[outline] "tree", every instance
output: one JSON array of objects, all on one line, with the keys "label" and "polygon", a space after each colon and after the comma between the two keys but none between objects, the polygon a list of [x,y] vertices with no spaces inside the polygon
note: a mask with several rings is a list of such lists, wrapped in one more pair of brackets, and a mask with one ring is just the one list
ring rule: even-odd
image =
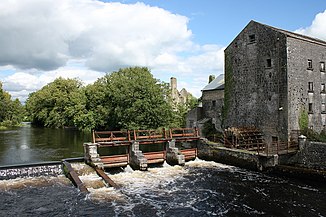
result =
[{"label": "tree", "polygon": [[0,81],[0,125],[7,126],[14,126],[19,125],[23,118],[24,113],[24,109],[22,105],[18,99],[13,100],[12,101],[11,96],[8,92],[4,91],[2,87],[2,83]]},{"label": "tree", "polygon": [[42,126],[59,128],[67,126],[71,127],[72,126],[82,129],[83,125],[80,120],[82,115],[87,117],[87,112],[85,108],[86,98],[81,89],[82,85],[80,81],[76,79],[64,79],[60,77],[54,81],[43,87],[42,89],[31,94],[26,102],[26,108],[32,120],[32,123]]},{"label": "tree", "polygon": [[119,71],[108,74],[101,80],[106,86],[105,98],[110,105],[110,109],[108,122],[111,129],[146,129],[164,127],[169,125],[171,120],[173,111],[171,106],[165,99],[165,94],[159,81],[153,77],[148,68],[142,67],[129,67],[131,68],[120,69]]}]

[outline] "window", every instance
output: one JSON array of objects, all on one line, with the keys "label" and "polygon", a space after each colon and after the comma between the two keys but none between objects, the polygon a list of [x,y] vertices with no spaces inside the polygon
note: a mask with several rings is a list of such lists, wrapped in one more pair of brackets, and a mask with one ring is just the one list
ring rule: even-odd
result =
[{"label": "window", "polygon": [[325,84],[323,82],[321,85],[321,92],[325,92]]},{"label": "window", "polygon": [[321,106],[321,112],[324,113],[326,112],[325,103],[322,103]]},{"label": "window", "polygon": [[216,101],[214,99],[212,102],[212,107],[216,107]]},{"label": "window", "polygon": [[325,62],[320,62],[320,70],[321,72],[325,72]]},{"label": "window", "polygon": [[274,136],[272,136],[272,143],[273,145],[277,145],[278,143],[278,137]]},{"label": "window", "polygon": [[312,70],[313,69],[312,64],[312,60],[310,59],[308,59],[308,69]]},{"label": "window", "polygon": [[310,103],[308,105],[308,113],[313,113],[313,105],[314,104]]},{"label": "window", "polygon": [[250,36],[249,34],[249,43],[253,43],[257,41],[256,40],[255,34],[251,34]]},{"label": "window", "polygon": [[308,82],[308,92],[313,92],[313,82]]},{"label": "window", "polygon": [[266,60],[266,67],[270,68],[271,66],[272,68],[272,60],[270,58]]}]

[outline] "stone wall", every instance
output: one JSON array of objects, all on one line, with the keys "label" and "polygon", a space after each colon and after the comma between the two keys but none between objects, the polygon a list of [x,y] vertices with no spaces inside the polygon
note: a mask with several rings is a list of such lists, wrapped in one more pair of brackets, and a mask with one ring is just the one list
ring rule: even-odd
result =
[{"label": "stone wall", "polygon": [[299,166],[311,169],[315,169],[326,170],[326,162],[325,158],[326,154],[326,144],[324,143],[312,142],[306,142],[300,149],[300,150],[297,154],[290,158],[286,164]]},{"label": "stone wall", "polygon": [[287,140],[287,80],[286,63],[287,59],[286,46],[286,35],[267,26],[252,21],[247,26],[234,40],[225,50],[225,82],[224,119],[224,127],[255,127],[262,131],[269,139],[273,136],[279,137],[282,140]]},{"label": "stone wall", "polygon": [[203,108],[201,107],[198,107],[194,108],[187,113],[186,120],[186,127],[189,128],[199,127],[198,122],[200,120],[203,118]]},{"label": "stone wall", "polygon": [[[300,113],[304,111],[309,112],[309,122],[308,127],[317,132],[321,132],[326,124],[326,113],[325,108],[326,98],[326,94],[325,90],[322,90],[322,85],[325,89],[326,77],[325,71],[321,71],[320,66],[320,62],[326,62],[326,43],[323,45],[300,39],[288,37],[287,41],[288,49],[288,65],[287,63],[288,73],[289,115],[289,131],[299,129],[299,121]],[[307,66],[310,59],[312,67]],[[309,103],[311,103],[311,111],[309,111]],[[311,83],[310,87],[313,89],[309,90],[309,81]]]},{"label": "stone wall", "polygon": [[223,131],[221,126],[222,122],[222,110],[224,102],[224,90],[210,90],[208,91],[203,91],[202,95],[203,113],[203,114],[205,118],[211,118],[212,120],[212,124],[214,124],[216,129],[219,131]]}]

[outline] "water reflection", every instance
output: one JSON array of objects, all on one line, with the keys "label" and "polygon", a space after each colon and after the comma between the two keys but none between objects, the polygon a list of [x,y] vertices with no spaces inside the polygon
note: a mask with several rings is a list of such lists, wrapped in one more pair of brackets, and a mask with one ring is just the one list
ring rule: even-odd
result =
[{"label": "water reflection", "polygon": [[64,158],[75,157],[79,157],[83,156],[83,143],[91,141],[91,134],[81,132],[74,129],[58,129],[36,128],[27,123],[25,123],[23,127],[2,131],[0,131],[0,165],[5,165],[29,163],[44,161],[60,160]]}]

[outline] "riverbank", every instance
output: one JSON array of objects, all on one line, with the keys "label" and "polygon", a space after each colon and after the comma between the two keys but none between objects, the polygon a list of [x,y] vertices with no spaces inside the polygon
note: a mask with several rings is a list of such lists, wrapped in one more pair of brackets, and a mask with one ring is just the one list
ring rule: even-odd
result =
[{"label": "riverbank", "polygon": [[221,144],[208,142],[203,140],[198,145],[198,156],[200,159],[207,160],[234,166],[260,172],[274,174],[291,177],[321,181],[326,181],[326,176],[325,161],[321,156],[326,150],[326,144],[314,143],[308,143],[303,146],[301,146],[299,151],[294,151],[285,153],[278,155],[267,155],[263,153],[260,153],[243,150],[226,148]]}]

